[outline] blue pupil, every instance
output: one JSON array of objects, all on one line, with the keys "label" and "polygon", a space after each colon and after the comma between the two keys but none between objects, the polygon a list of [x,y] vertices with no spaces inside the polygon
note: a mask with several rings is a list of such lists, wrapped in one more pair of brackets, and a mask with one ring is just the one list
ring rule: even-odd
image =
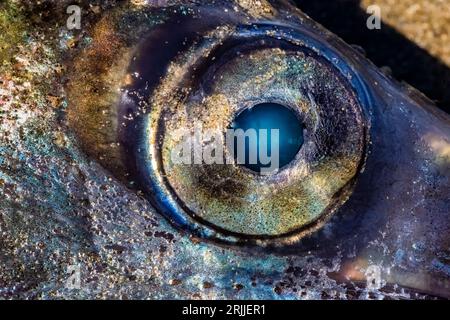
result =
[{"label": "blue pupil", "polygon": [[[257,151],[257,161],[250,161],[250,149],[249,139],[245,139],[245,147],[243,146],[245,153],[245,163],[241,164],[254,172],[261,172],[262,168],[270,167],[270,164],[261,163],[260,154],[260,147],[266,144],[268,148],[263,148],[263,152],[267,150],[267,155],[269,158],[276,155],[274,150],[278,150],[279,168],[281,168],[288,164],[293,160],[300,149],[304,141],[303,132],[304,127],[295,113],[290,109],[282,105],[275,103],[262,103],[244,110],[236,116],[232,125],[232,129],[242,129],[244,132],[251,128],[257,132],[261,129],[266,129],[267,135],[266,139],[261,139],[261,135],[257,135],[256,149]],[[279,129],[279,138],[272,139],[271,129]],[[234,145],[234,149],[237,150],[237,140],[235,137]],[[236,160],[237,155],[236,151],[234,155]]]}]

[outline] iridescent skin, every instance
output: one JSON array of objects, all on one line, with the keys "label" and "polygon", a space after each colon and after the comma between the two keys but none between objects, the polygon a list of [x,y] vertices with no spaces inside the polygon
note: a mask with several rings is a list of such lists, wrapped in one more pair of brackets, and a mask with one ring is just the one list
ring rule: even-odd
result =
[{"label": "iridescent skin", "polygon": [[[347,200],[322,226],[298,236],[287,246],[268,247],[224,245],[192,237],[189,233],[181,232],[156,211],[142,193],[135,191],[127,176],[130,166],[122,161],[123,138],[119,121],[114,122],[120,97],[119,88],[135,81],[126,71],[133,56],[134,42],[140,40],[134,26],[139,25],[144,33],[167,22],[173,12],[144,17],[145,5],[132,4],[122,7],[106,2],[111,11],[87,13],[85,33],[69,32],[63,27],[65,3],[58,1],[55,5],[61,13],[48,23],[40,22],[30,27],[28,39],[7,38],[18,42],[17,52],[7,51],[11,62],[1,66],[0,169],[0,296],[26,298],[257,298],[276,299],[400,297],[417,297],[391,288],[393,284],[437,296],[450,297],[450,238],[449,196],[450,184],[450,117],[436,108],[418,92],[387,77],[357,52],[283,1],[272,5],[262,0],[259,7],[250,1],[234,1],[218,1],[205,9],[233,17],[235,5],[248,22],[270,22],[282,25],[290,24],[301,30],[310,32],[327,46],[317,48],[318,52],[338,52],[367,88],[371,108],[365,110],[370,130],[367,159]],[[82,286],[78,289],[67,288],[67,267],[80,265]],[[10,28],[22,31],[25,22],[0,11]],[[198,11],[184,6],[181,11],[187,20]],[[176,41],[156,32],[155,40]],[[79,51],[66,46],[77,38]],[[215,23],[204,18],[204,28],[209,29]],[[41,42],[36,31],[44,32],[48,38]],[[118,34],[118,29],[132,34],[125,36]]]}]

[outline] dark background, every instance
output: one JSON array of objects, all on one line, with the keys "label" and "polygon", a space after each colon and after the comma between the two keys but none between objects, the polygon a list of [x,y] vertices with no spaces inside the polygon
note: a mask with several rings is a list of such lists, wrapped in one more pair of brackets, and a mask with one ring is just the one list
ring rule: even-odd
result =
[{"label": "dark background", "polygon": [[[432,56],[426,51],[408,39],[402,34],[383,22],[380,30],[369,30],[366,26],[366,21],[369,16],[360,6],[360,0],[295,0],[295,2],[302,11],[350,44],[360,45],[367,52],[367,57],[379,67],[387,66],[392,70],[392,74],[397,80],[405,81],[421,91],[437,104],[441,108],[450,114],[450,68],[439,59]],[[450,26],[442,26],[450,33]],[[448,2],[450,11],[450,0],[443,0]],[[377,4],[377,0],[373,0],[374,4]],[[399,3],[406,0],[398,0]]]}]

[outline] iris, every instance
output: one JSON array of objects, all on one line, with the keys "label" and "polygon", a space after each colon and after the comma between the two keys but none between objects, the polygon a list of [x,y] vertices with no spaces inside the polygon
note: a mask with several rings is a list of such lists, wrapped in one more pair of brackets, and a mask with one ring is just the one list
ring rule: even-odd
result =
[{"label": "iris", "polygon": [[[149,31],[142,43],[130,51],[133,59],[125,58],[121,67],[124,83],[116,110],[116,89],[90,99],[98,86],[98,81],[81,71],[80,76],[70,85],[71,116],[71,126],[77,128],[87,139],[80,138],[87,146],[94,142],[93,150],[99,154],[97,158],[118,177],[142,192],[156,209],[178,228],[190,232],[193,236],[229,244],[266,246],[292,244],[321,227],[348,198],[365,159],[366,128],[365,107],[357,98],[365,96],[358,77],[339,55],[314,38],[298,30],[268,24],[240,25],[235,28],[216,28],[199,38],[205,29],[200,20],[191,20],[201,28],[176,29],[170,22]],[[95,74],[97,62],[105,60],[103,51],[95,49],[93,55],[81,56],[77,70],[90,69]],[[184,143],[186,135],[191,138],[194,153],[188,154],[191,161],[173,161],[174,149]],[[86,109],[90,109],[84,121],[78,117]],[[118,144],[107,143],[116,136]],[[165,39],[171,39],[166,46]]]},{"label": "iris", "polygon": [[[261,103],[249,108],[247,108],[237,115],[232,124],[232,130],[242,129],[243,131],[252,130],[259,132],[259,130],[266,130],[267,134],[266,136],[257,135],[256,145],[257,157],[256,163],[250,160],[250,154],[251,150],[250,145],[251,141],[247,140],[244,147],[245,153],[245,161],[244,166],[253,171],[260,172],[262,167],[267,167],[268,165],[262,163],[260,157],[260,148],[265,147],[268,156],[274,158],[274,154],[277,150],[279,158],[279,167],[281,168],[287,165],[293,160],[300,149],[304,141],[303,131],[304,127],[294,111],[280,104],[274,103]],[[279,134],[278,139],[272,139],[271,130],[273,129],[278,130]],[[235,140],[234,147],[237,151],[237,140]]]}]

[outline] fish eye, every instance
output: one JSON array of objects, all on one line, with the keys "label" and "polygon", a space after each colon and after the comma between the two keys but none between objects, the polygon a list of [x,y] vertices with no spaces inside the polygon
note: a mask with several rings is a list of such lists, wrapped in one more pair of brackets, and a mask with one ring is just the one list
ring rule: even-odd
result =
[{"label": "fish eye", "polygon": [[[72,297],[72,293],[51,282],[65,272],[62,268],[80,262],[88,276],[81,292],[87,296],[126,295],[142,297],[321,298],[352,298],[357,290],[359,298],[403,297],[408,289],[448,298],[450,216],[448,210],[450,119],[416,90],[391,78],[366,59],[362,53],[324,29],[286,1],[235,1],[147,1],[111,2],[50,14],[47,6],[61,9],[64,5],[45,2],[43,12],[31,13],[38,5],[30,4],[22,8],[12,2],[0,10],[0,26],[12,22],[5,35],[0,35],[0,58],[16,56],[1,66],[0,97],[0,190],[5,199],[0,206],[0,226],[8,264],[5,268],[6,295],[25,295],[46,290],[42,295]],[[82,14],[82,29],[68,30],[64,20],[77,12]],[[42,276],[46,285],[29,284],[27,279]],[[22,289],[15,279],[22,279],[33,289]],[[157,289],[145,292],[149,282]]]},{"label": "fish eye", "polygon": [[[370,121],[366,116],[370,106],[361,81],[342,56],[314,38],[293,27],[236,22],[227,18],[204,31],[202,22],[195,19],[185,21],[186,31],[176,30],[171,21],[143,34],[124,63],[129,83],[119,87],[120,97],[113,110],[105,113],[102,127],[98,128],[98,109],[97,92],[89,92],[89,87],[96,87],[97,74],[91,82],[83,75],[71,81],[68,93],[71,103],[68,115],[72,128],[90,139],[88,122],[92,121],[96,131],[103,130],[104,134],[117,135],[119,157],[128,177],[148,198],[158,211],[177,226],[201,238],[233,243],[266,245],[290,243],[321,227],[349,196],[364,163]],[[88,55],[100,55],[99,59],[82,58],[81,65],[75,64],[74,73],[83,68],[96,67],[105,47],[88,49]],[[203,14],[208,21],[215,21],[216,13],[205,10]],[[106,162],[111,163],[110,149],[100,155]],[[239,154],[239,142],[245,143],[244,155]],[[80,121],[81,108],[88,119]],[[265,165],[261,165],[261,154],[266,154]],[[115,128],[104,123],[116,123]],[[229,138],[231,129],[235,138]]]}]

